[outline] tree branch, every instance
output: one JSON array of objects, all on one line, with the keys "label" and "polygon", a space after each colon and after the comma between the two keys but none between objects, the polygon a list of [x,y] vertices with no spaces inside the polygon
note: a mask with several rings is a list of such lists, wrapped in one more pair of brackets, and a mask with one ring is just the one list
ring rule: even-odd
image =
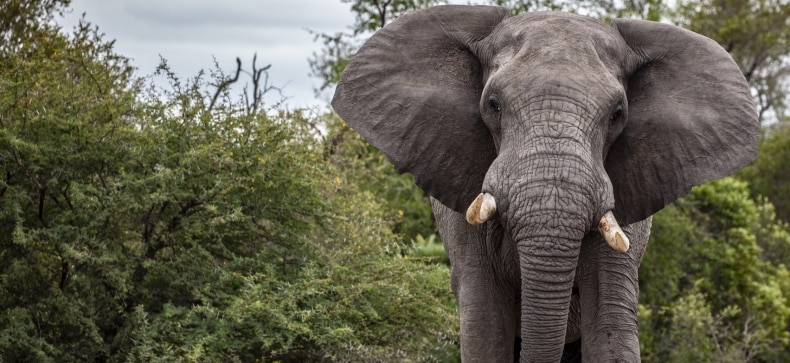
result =
[{"label": "tree branch", "polygon": [[208,108],[208,110],[210,113],[213,109],[220,94],[225,90],[232,84],[238,81],[240,74],[242,65],[241,61],[239,57],[236,58],[237,67],[236,72],[234,77],[226,80],[222,82],[218,85],[215,93]]},{"label": "tree branch", "polygon": [[[280,90],[279,88],[269,85],[269,76],[267,71],[271,68],[271,64],[267,65],[260,69],[256,69],[257,53],[253,56],[252,71],[251,75],[253,82],[253,97],[252,104],[247,104],[247,109],[248,115],[253,115],[257,113],[259,105],[262,103],[264,95],[273,89]],[[260,87],[261,75],[265,75],[265,77],[262,90]]]},{"label": "tree branch", "polygon": [[43,227],[48,228],[48,225],[45,219],[44,214],[44,207],[46,196],[47,191],[47,187],[42,187],[44,188],[39,189],[39,194],[38,211],[37,216]]}]

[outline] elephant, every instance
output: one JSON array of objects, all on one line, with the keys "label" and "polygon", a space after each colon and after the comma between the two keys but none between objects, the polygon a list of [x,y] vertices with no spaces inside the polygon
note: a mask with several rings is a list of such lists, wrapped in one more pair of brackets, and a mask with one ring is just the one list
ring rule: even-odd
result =
[{"label": "elephant", "polygon": [[[430,198],[439,231],[451,263],[451,285],[459,311],[461,356],[464,362],[560,362],[567,343],[579,346],[580,359],[587,362],[639,362],[640,356],[637,324],[638,270],[650,233],[652,215],[705,181],[730,175],[756,158],[760,127],[748,84],[732,57],[713,40],[673,25],[634,19],[613,19],[610,25],[589,17],[561,12],[535,12],[513,15],[505,8],[493,6],[441,5],[411,12],[389,23],[365,42],[348,64],[337,85],[331,104],[337,114],[389,158],[399,172],[409,172]],[[513,353],[516,340],[521,340],[519,353]]]}]

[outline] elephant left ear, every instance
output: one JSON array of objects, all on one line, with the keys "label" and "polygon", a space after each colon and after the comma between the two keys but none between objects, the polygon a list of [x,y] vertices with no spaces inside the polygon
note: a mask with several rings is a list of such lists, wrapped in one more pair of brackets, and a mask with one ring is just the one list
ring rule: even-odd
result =
[{"label": "elephant left ear", "polygon": [[711,39],[672,25],[638,20],[616,19],[612,25],[621,35],[630,48],[632,58],[627,62],[635,68],[627,81],[628,117],[626,128],[610,148],[605,165],[614,189],[616,218],[623,224],[639,221],[653,214],[675,200],[688,194],[693,186],[731,174],[756,159],[759,134],[759,124],[748,84],[736,63],[724,49]]}]

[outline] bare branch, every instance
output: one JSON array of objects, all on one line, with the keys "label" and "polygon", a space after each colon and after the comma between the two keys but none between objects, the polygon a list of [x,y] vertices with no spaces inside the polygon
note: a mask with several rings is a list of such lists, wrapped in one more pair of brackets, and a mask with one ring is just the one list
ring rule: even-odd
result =
[{"label": "bare branch", "polygon": [[[259,106],[263,103],[263,96],[274,89],[281,93],[281,88],[273,86],[269,84],[269,76],[268,71],[273,65],[269,64],[260,69],[257,69],[257,53],[253,56],[252,71],[251,73],[253,90],[252,93],[252,103],[249,103],[249,99],[245,93],[245,100],[247,103],[247,111],[249,115],[257,114]],[[263,84],[260,83],[263,76]]]},{"label": "bare branch", "polygon": [[238,81],[240,74],[242,70],[242,65],[241,61],[239,57],[236,58],[237,67],[236,72],[234,77],[226,80],[220,83],[217,87],[216,91],[208,108],[208,110],[210,113],[213,109],[218,98],[221,93],[225,90],[232,84]]}]

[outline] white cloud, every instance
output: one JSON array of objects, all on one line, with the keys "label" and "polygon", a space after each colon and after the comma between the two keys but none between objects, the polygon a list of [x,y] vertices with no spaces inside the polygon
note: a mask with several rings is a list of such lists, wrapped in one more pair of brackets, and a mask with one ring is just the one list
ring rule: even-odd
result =
[{"label": "white cloud", "polygon": [[291,108],[325,103],[315,99],[313,89],[321,80],[309,77],[308,57],[321,49],[321,44],[315,42],[306,29],[329,33],[347,30],[354,20],[348,4],[335,0],[227,0],[223,1],[209,0],[74,0],[71,5],[73,11],[61,22],[69,29],[85,11],[87,20],[97,26],[110,39],[116,39],[116,52],[132,59],[141,76],[152,73],[159,62],[160,55],[167,59],[172,69],[182,78],[192,77],[201,69],[212,68],[212,56],[217,59],[221,67],[229,73],[235,69],[235,59],[238,55],[248,68],[254,54],[258,53],[258,66],[272,64],[270,79],[272,84],[285,87],[283,94],[291,97],[288,102]]}]

